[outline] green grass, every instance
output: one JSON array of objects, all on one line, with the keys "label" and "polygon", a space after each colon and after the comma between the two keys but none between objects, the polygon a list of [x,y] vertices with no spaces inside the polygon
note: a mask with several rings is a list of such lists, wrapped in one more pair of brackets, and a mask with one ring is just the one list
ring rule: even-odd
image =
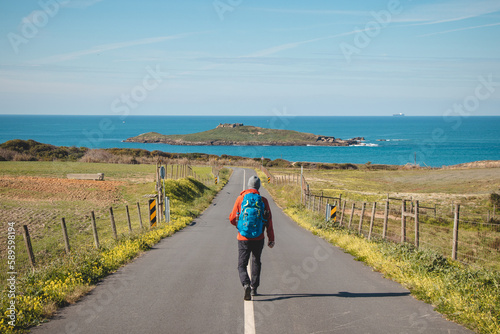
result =
[{"label": "green grass", "polygon": [[500,189],[500,177],[498,173],[498,168],[485,168],[481,169],[466,169],[406,170],[387,171],[383,170],[376,171],[364,170],[305,170],[305,176],[313,189],[325,188],[351,192],[369,192],[383,196],[389,193],[392,195],[413,193],[426,194],[461,195],[487,195]]},{"label": "green grass", "polygon": [[[387,242],[380,240],[369,241],[365,238],[353,232],[336,226],[332,228],[325,225],[323,214],[314,213],[297,204],[300,200],[300,193],[297,187],[286,185],[268,185],[263,183],[269,190],[280,207],[301,226],[350,253],[358,260],[366,263],[389,278],[398,282],[409,289],[413,296],[435,306],[437,310],[452,320],[480,333],[500,333],[500,272],[484,269],[469,267],[447,259],[438,252],[428,249],[415,250],[411,244],[399,244]],[[438,227],[443,233],[447,233],[445,227]],[[263,180],[264,175],[258,170],[259,177]]]},{"label": "green grass", "polygon": [[[142,223],[145,227],[148,223],[147,199],[143,195],[154,193],[154,184],[150,181],[154,179],[154,165],[134,165],[51,162],[0,162],[1,169],[0,176],[36,176],[65,179],[64,167],[76,173],[85,173],[102,171],[106,174],[104,184],[110,181],[120,181],[112,196],[100,197],[103,192],[95,188],[85,189],[87,197],[93,193],[97,194],[96,201],[64,199],[64,194],[54,194],[48,189],[40,194],[29,189],[18,190],[7,187],[0,189],[5,194],[0,203],[0,212],[5,219],[0,227],[1,234],[6,234],[8,221],[16,222],[17,235],[17,245],[24,246],[20,232],[23,224],[28,225],[35,251],[37,264],[44,265],[64,253],[61,225],[61,218],[65,218],[70,240],[71,247],[88,246],[93,244],[90,215],[91,211],[95,212],[96,222],[101,243],[112,241],[112,235],[109,208],[113,208],[118,235],[129,235],[125,206],[128,205],[133,231],[140,229],[136,202],[140,202]],[[193,201],[196,195],[185,181],[166,180],[167,194],[170,190],[174,204],[187,200]],[[0,288],[4,283],[5,274],[6,238],[1,240]],[[211,180],[208,184],[213,184],[212,167],[196,166],[192,169],[201,177]],[[29,265],[25,252],[18,252],[18,271],[25,271]],[[14,196],[27,195],[26,199],[20,200],[10,199]],[[226,177],[227,173],[223,172],[222,176]]]},{"label": "green grass", "polygon": [[[363,202],[384,201],[389,193],[392,198],[418,199],[422,206],[432,206],[437,205],[438,216],[447,217],[452,217],[451,208],[453,204],[462,204],[462,216],[468,220],[479,220],[484,221],[487,217],[487,210],[492,211],[492,205],[489,199],[491,193],[500,191],[500,175],[497,168],[479,168],[475,169],[448,169],[392,170],[369,170],[365,169],[353,170],[330,170],[304,169],[304,176],[310,186],[311,193],[320,195],[322,191],[325,196],[338,197],[341,193],[343,198],[352,201]],[[299,175],[301,171],[296,168],[269,168],[270,172],[276,176],[292,174]]]},{"label": "green grass", "polygon": [[131,138],[134,141],[179,140],[189,142],[229,141],[234,142],[251,142],[272,143],[276,142],[285,143],[312,143],[316,142],[317,136],[313,134],[287,130],[270,129],[251,126],[243,126],[235,128],[219,128],[197,133],[182,135],[164,135],[154,132],[144,134]]},{"label": "green grass", "polygon": [[[20,332],[52,314],[56,308],[73,302],[90,289],[100,279],[168,235],[183,227],[204,210],[215,195],[229,179],[230,171],[223,168],[219,173],[220,181],[218,185],[207,186],[192,178],[173,180],[166,180],[166,193],[171,199],[171,213],[173,225],[160,224],[158,229],[149,230],[147,200],[141,196],[154,192],[154,183],[147,181],[154,178],[154,165],[123,165],[35,162],[2,162],[1,176],[24,176],[29,175],[56,178],[66,176],[61,170],[64,166],[76,173],[87,173],[95,167],[111,176],[103,183],[121,180],[110,199],[103,198],[103,202],[92,203],[85,200],[74,201],[57,198],[44,198],[37,200],[19,201],[2,199],[0,206],[3,213],[17,211],[21,219],[15,220],[16,238],[16,258],[15,269],[18,273],[17,311],[21,311],[14,332]],[[20,233],[23,224],[29,225],[36,262],[35,274],[31,272],[23,239]],[[2,315],[6,308],[7,253],[3,248],[0,267],[0,283]],[[101,247],[100,251],[94,250],[94,242],[90,224],[90,210],[95,210],[96,221]],[[60,222],[63,216],[66,220],[71,248],[69,256],[65,253]],[[111,228],[109,206],[113,207],[119,240],[114,240]],[[213,178],[210,167],[198,166],[192,168],[200,176]],[[12,330],[6,324],[8,319],[3,316],[0,321],[0,333]],[[141,216],[145,229],[140,229],[136,202],[141,202]],[[129,232],[125,208],[128,203],[133,232]],[[97,193],[102,194],[99,189],[92,187],[86,190],[88,194]],[[7,222],[2,222],[2,234],[7,235]],[[19,193],[7,186],[5,191],[12,193]],[[51,197],[51,191],[41,194]]]},{"label": "green grass", "polygon": [[13,176],[24,176],[45,177],[66,178],[66,174],[77,173],[105,173],[105,180],[139,180],[144,178],[153,179],[155,167],[154,165],[138,165],[118,164],[96,163],[68,162],[55,161],[53,162],[40,162],[32,161],[28,162],[20,161],[4,161],[0,163],[0,175]]},{"label": "green grass", "polygon": [[[342,199],[347,201],[344,217],[344,224],[349,224],[352,202],[357,206],[351,228],[358,231],[360,209],[363,202],[367,203],[362,230],[363,235],[368,237],[372,203],[377,202],[377,217],[374,221],[373,236],[382,237],[384,209],[388,190],[393,189],[390,193],[391,198],[419,199],[420,206],[437,208],[436,218],[433,210],[420,209],[420,247],[437,251],[444,256],[451,256],[453,233],[453,203],[461,204],[458,259],[473,266],[500,270],[500,225],[487,223],[487,212],[493,210],[489,201],[490,193],[500,185],[500,176],[497,168],[482,168],[484,169],[440,170],[401,170],[393,171],[349,170],[317,170],[305,169],[304,173],[312,193],[335,197],[342,195]],[[387,236],[390,241],[401,242],[401,201],[391,200]],[[300,193],[297,185],[288,184],[275,187],[278,193],[286,194],[288,200],[284,207],[296,205],[300,200]],[[298,176],[299,170],[288,168],[270,168],[271,173],[276,177],[293,173]],[[414,220],[407,217],[407,242],[414,243]],[[463,187],[458,193],[457,184],[468,184],[475,181],[475,187]],[[338,209],[338,220],[341,214],[341,205]]]}]

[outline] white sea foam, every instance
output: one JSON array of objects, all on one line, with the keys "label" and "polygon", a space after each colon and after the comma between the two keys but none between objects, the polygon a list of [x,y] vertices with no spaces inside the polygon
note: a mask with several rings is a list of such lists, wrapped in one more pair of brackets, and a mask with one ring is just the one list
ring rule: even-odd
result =
[{"label": "white sea foam", "polygon": [[360,143],[362,144],[352,145],[350,146],[359,147],[379,147],[379,145],[378,144],[370,143]]}]

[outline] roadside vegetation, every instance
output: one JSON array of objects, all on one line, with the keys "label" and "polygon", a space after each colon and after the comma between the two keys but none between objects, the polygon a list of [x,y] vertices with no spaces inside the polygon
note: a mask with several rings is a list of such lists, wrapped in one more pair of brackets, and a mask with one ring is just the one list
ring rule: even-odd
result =
[{"label": "roadside vegetation", "polygon": [[[276,201],[293,220],[306,229],[353,255],[356,260],[364,262],[386,277],[398,282],[410,290],[414,297],[433,305],[437,311],[443,314],[449,319],[465,326],[479,333],[500,333],[500,271],[486,267],[470,266],[449,259],[438,252],[427,248],[417,249],[410,243],[401,244],[374,238],[370,241],[357,233],[335,224],[325,224],[324,213],[313,213],[300,203],[300,188],[293,184],[264,184]],[[330,171],[315,169],[309,169],[304,172],[313,192],[337,197],[341,192],[344,197],[361,201],[373,201],[387,198],[387,194],[420,198],[427,200],[437,200],[446,208],[454,202],[472,205],[469,214],[478,214],[481,208],[491,208],[498,196],[492,195],[499,187],[498,169],[422,170],[392,171],[355,170],[347,171]],[[269,168],[274,177],[298,172],[292,169]],[[475,227],[471,233],[476,234],[484,232]],[[260,178],[265,180],[265,175],[258,170]],[[443,220],[442,224],[449,224]]]},{"label": "roadside vegetation", "polygon": [[[100,163],[123,164],[154,164],[160,159],[167,160],[171,163],[180,164],[184,164],[188,163],[192,165],[201,164],[236,165],[255,166],[261,163],[261,158],[248,158],[236,156],[223,155],[219,156],[210,154],[200,153],[172,153],[155,150],[151,151],[143,149],[123,148],[91,149],[84,147],[74,147],[56,146],[42,143],[32,140],[22,140],[16,139],[0,144],[0,162],[5,161],[42,161],[79,162]],[[265,164],[271,159],[264,159]]]},{"label": "roadside vegetation", "polygon": [[[72,162],[13,162],[0,162],[0,214],[8,220],[2,221],[1,232],[6,237],[10,226],[16,230],[15,247],[15,302],[16,314],[15,327],[10,326],[9,295],[12,291],[8,281],[7,252],[7,238],[2,238],[0,262],[1,296],[0,333],[21,333],[51,317],[58,308],[75,302],[83,295],[92,290],[96,283],[156,244],[162,239],[185,227],[209,205],[213,198],[229,179],[230,171],[224,168],[219,171],[219,183],[206,185],[191,177],[175,180],[169,179],[165,181],[166,195],[170,197],[172,221],[167,225],[164,221],[154,228],[149,228],[148,215],[145,195],[154,193],[154,179],[155,167],[150,165],[92,163]],[[29,227],[36,260],[35,271],[30,268],[23,239],[20,232],[24,223]],[[91,173],[104,172],[106,181],[66,180],[65,173]],[[60,222],[62,217],[66,218],[71,247],[70,254],[65,253]],[[90,211],[95,211],[97,226],[99,232],[100,248],[95,248],[90,225]],[[113,207],[119,239],[114,239],[109,222],[109,207]],[[211,167],[192,167],[199,176],[213,177]],[[132,219],[133,231],[129,232],[124,205],[129,205]],[[138,222],[138,213],[134,208],[138,201],[142,206],[141,215],[144,227],[140,228]]]}]

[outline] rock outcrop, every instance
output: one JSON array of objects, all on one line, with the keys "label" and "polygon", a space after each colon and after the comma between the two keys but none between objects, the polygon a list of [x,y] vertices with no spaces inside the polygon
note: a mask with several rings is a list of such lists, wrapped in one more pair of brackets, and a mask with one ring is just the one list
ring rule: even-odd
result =
[{"label": "rock outcrop", "polygon": [[243,123],[231,123],[233,124],[227,123],[219,123],[219,125],[215,128],[235,128],[243,126]]}]

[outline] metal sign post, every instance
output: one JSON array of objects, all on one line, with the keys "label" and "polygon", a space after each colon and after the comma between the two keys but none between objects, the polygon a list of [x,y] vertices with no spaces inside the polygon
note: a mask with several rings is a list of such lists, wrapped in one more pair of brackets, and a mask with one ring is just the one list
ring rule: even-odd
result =
[{"label": "metal sign post", "polygon": [[166,171],[163,165],[160,169],[160,174],[162,181],[162,189],[161,193],[163,197],[162,196],[162,200],[160,200],[160,203],[162,203],[164,212],[164,218],[166,223],[170,222],[169,221],[169,217],[167,215],[167,206],[165,190],[165,181]]}]

